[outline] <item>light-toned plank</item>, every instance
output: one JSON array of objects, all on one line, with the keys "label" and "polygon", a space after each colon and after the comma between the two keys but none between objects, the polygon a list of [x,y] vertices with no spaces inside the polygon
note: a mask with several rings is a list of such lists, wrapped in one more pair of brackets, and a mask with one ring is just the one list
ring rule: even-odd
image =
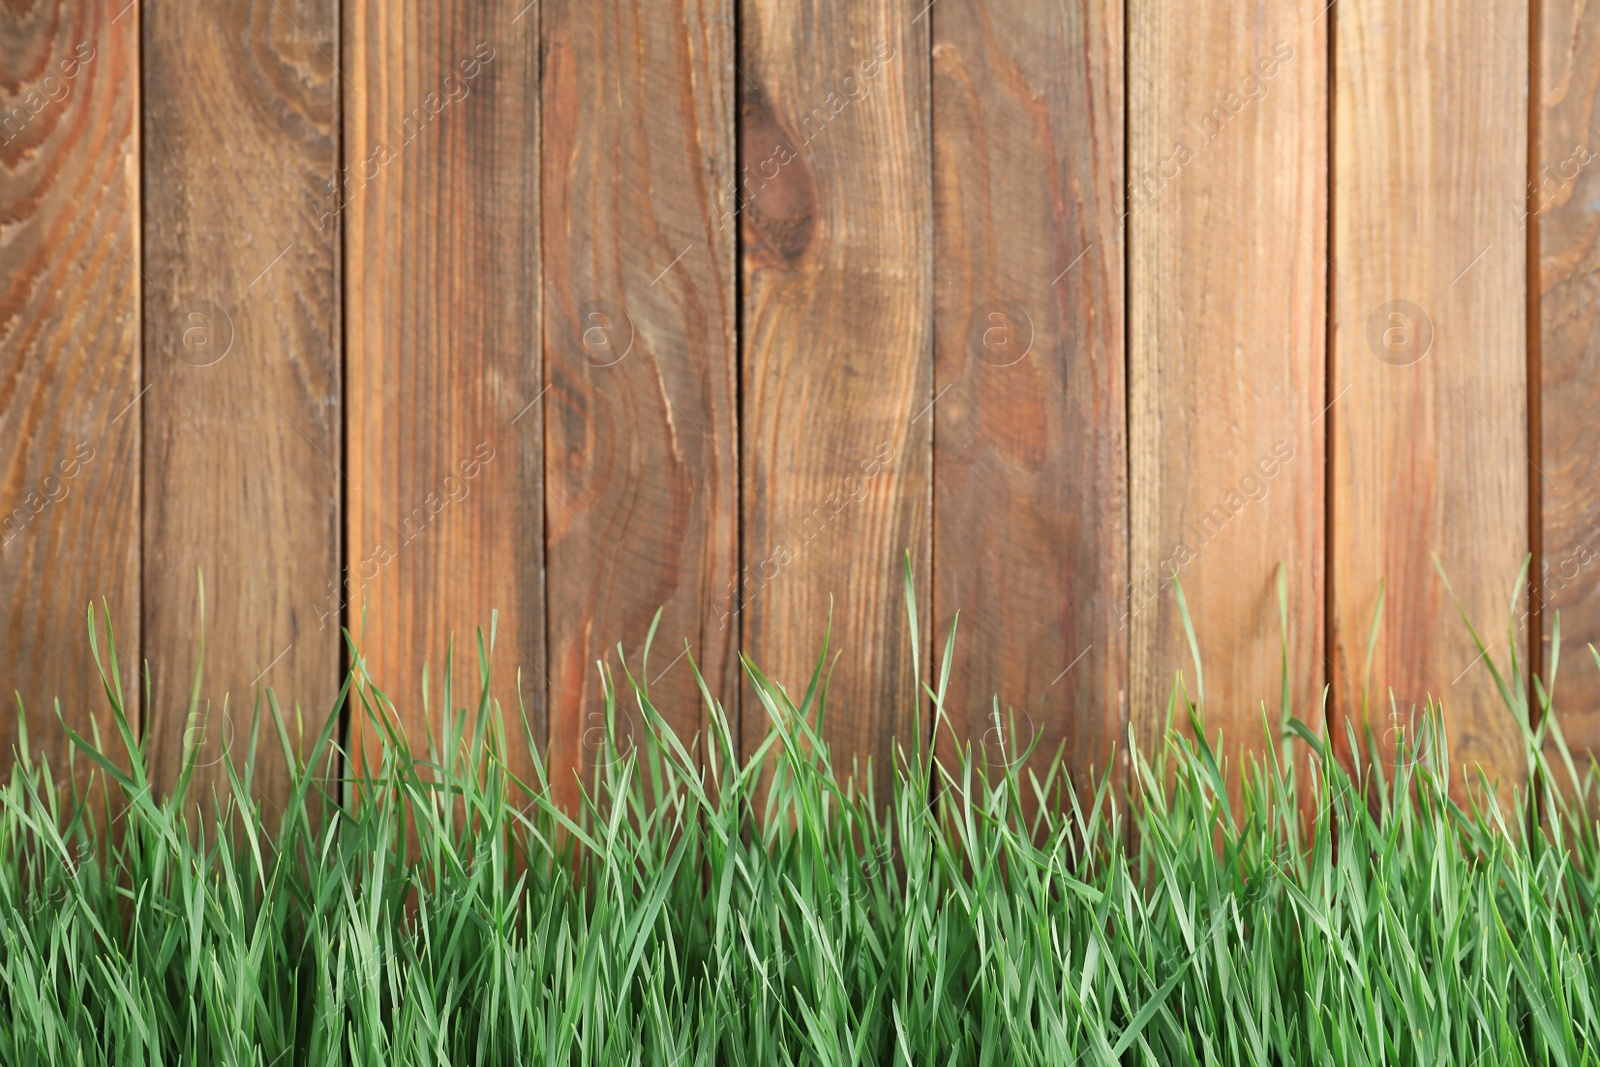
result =
[{"label": "light-toned plank", "polygon": [[[651,697],[686,746],[702,727],[701,699],[684,650],[687,641],[714,694],[733,696],[736,628],[718,607],[737,570],[736,315],[734,219],[721,215],[723,193],[734,181],[732,0],[694,0],[677,6],[650,0],[610,0],[599,7],[579,0],[546,0],[543,18],[543,195],[544,269],[551,286],[544,340],[549,392],[545,398],[549,622],[551,638],[551,768],[560,796],[575,800],[579,770],[589,783],[595,761],[604,754],[604,704],[596,660],[616,666],[619,641],[636,676],[644,639],[657,608],[664,608],[649,667]],[[623,750],[644,739],[644,725],[626,696],[617,732]]]},{"label": "light-toned plank", "polygon": [[[934,615],[940,635],[961,612],[960,648],[948,697],[955,728],[992,766],[1014,762],[1033,741],[1041,765],[1064,744],[1068,767],[1081,785],[1106,772],[1123,741],[1128,636],[1120,615],[1128,575],[1124,373],[1123,128],[1122,3],[1112,0],[1080,6],[1026,0],[982,0],[937,8],[933,18],[933,84],[935,245],[942,281],[936,286]],[[998,694],[1001,717],[997,730],[992,700]]]},{"label": "light-toned plank", "polygon": [[[1431,0],[1400,6],[1377,0],[1347,0],[1336,8],[1334,259],[1338,267],[1330,386],[1339,398],[1331,412],[1333,710],[1340,717],[1359,716],[1367,641],[1380,581],[1387,581],[1385,616],[1371,674],[1371,730],[1389,748],[1409,722],[1410,709],[1432,697],[1444,701],[1455,769],[1478,764],[1510,784],[1524,772],[1517,727],[1502,704],[1433,562],[1436,555],[1469,614],[1506,663],[1503,636],[1515,579],[1529,546],[1527,526],[1525,236],[1512,205],[1522,203],[1527,161],[1527,6],[1510,0],[1483,0],[1467,5]],[[1403,723],[1390,722],[1387,695],[1392,689]]]},{"label": "light-toned plank", "polygon": [[1307,722],[1319,721],[1322,678],[1324,430],[1326,258],[1326,36],[1325,2],[1173,5],[1137,0],[1129,5],[1130,475],[1131,530],[1130,589],[1123,610],[1130,630],[1130,715],[1141,745],[1156,743],[1175,676],[1182,670],[1191,699],[1200,689],[1170,578],[1176,574],[1185,592],[1201,654],[1207,731],[1223,733],[1228,751],[1261,750],[1263,700],[1279,720],[1281,634],[1274,575],[1280,562],[1288,575],[1292,711]]},{"label": "light-toned plank", "polygon": [[[86,734],[92,718],[109,727],[105,699],[91,659],[84,614],[87,604],[108,601],[122,659],[122,685],[137,722],[140,635],[139,594],[140,375],[139,104],[138,19],[116,17],[123,5],[112,0],[56,0],[0,8],[0,428],[0,613],[7,637],[0,645],[0,691],[17,693],[28,713],[32,748],[47,753],[60,773],[68,746],[52,709],[57,698],[67,723]],[[0,715],[0,762],[8,767],[18,738],[16,715]]]},{"label": "light-toned plank", "polygon": [[1539,101],[1530,203],[1505,205],[1510,212],[1529,212],[1530,235],[1537,255],[1538,351],[1539,454],[1533,458],[1548,481],[1535,474],[1542,522],[1540,576],[1544,639],[1548,643],[1559,611],[1565,667],[1557,671],[1556,708],[1561,726],[1574,752],[1600,750],[1600,675],[1586,646],[1600,646],[1600,421],[1595,414],[1600,408],[1600,241],[1600,25],[1600,6],[1575,0],[1545,0],[1531,91]]},{"label": "light-toned plank", "polygon": [[[177,780],[187,746],[198,748],[194,790],[228,789],[223,759],[245,760],[257,693],[274,688],[286,712],[300,702],[311,744],[339,689],[339,615],[326,609],[339,569],[340,335],[337,220],[315,210],[338,171],[337,4],[327,0],[217,4],[185,0],[144,10],[145,264],[144,336],[146,376],[143,523],[145,574],[144,634],[152,688],[146,728],[154,776],[164,788]],[[270,803],[286,800],[289,781],[265,701],[254,783]],[[205,675],[196,719],[188,710],[199,639],[199,576],[206,591]]]},{"label": "light-toned plank", "polygon": [[[815,663],[832,602],[834,666],[824,733],[841,770],[872,757],[880,790],[886,789],[893,741],[909,749],[919,723],[903,594],[902,553],[911,550],[920,587],[928,588],[930,516],[932,223],[928,117],[928,20],[915,0],[744,0],[741,23],[741,179],[733,200],[742,217],[744,300],[742,327],[744,520],[742,568],[730,601],[741,617],[744,649],[798,700]],[[758,703],[746,700],[742,739],[747,751],[760,742],[768,723]]]},{"label": "light-toned plank", "polygon": [[366,623],[361,648],[374,681],[395,699],[411,745],[426,752],[420,670],[431,662],[433,730],[441,730],[440,682],[447,639],[456,640],[457,707],[475,702],[476,629],[489,632],[492,612],[499,611],[495,695],[503,707],[518,773],[528,773],[517,703],[526,702],[536,743],[544,743],[544,673],[539,240],[538,221],[538,11],[523,0],[453,1],[436,4],[345,5],[345,180],[348,448],[348,587],[352,630]]}]

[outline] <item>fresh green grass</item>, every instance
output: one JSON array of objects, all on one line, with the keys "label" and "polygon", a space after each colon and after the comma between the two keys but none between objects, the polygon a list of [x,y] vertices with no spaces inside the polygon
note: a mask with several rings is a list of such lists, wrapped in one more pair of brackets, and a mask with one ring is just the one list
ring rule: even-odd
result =
[{"label": "fresh green grass", "polygon": [[[1584,812],[1594,788],[1564,754],[1544,685],[1527,694],[1515,662],[1501,675],[1509,711],[1522,724],[1535,790],[1464,807],[1431,712],[1420,714],[1416,747],[1351,777],[1281,704],[1282,739],[1247,767],[1227,768],[1179,683],[1169,713],[1190,727],[1127,759],[1127,792],[1067,788],[1057,765],[1033,753],[1040,776],[935,764],[921,743],[901,753],[891,798],[854,795],[817,737],[826,687],[820,668],[798,699],[745,664],[772,731],[757,758],[742,762],[722,710],[702,686],[710,722],[704,771],[664,726],[637,673],[608,680],[608,707],[634,707],[655,741],[607,761],[575,819],[551,803],[543,776],[520,782],[507,773],[507,750],[529,742],[521,717],[480,699],[459,708],[447,665],[442,718],[424,753],[406,748],[388,700],[357,673],[340,697],[385,742],[342,783],[332,777],[338,707],[299,753],[294,716],[259,710],[249,744],[280,744],[292,767],[293,801],[270,816],[249,798],[250,758],[228,764],[230,791],[215,797],[155,797],[123,711],[114,649],[101,648],[117,739],[77,741],[70,769],[23,759],[0,794],[0,1062],[7,1064],[675,1064],[1038,1063],[1590,1064],[1598,1061],[1600,840]],[[936,715],[950,668],[953,636],[921,701]],[[493,635],[478,641],[482,692]]]}]

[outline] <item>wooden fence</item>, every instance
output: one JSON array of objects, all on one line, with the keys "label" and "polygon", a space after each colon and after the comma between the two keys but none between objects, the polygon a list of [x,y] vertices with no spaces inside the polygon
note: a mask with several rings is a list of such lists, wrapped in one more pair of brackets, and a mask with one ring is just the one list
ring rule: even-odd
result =
[{"label": "wooden fence", "polygon": [[[1600,251],[1600,9],[1574,0],[1194,0],[226,0],[34,0],[0,6],[0,610],[0,683],[21,695],[35,746],[63,751],[50,703],[81,729],[104,710],[85,635],[84,605],[105,598],[154,768],[169,781],[188,742],[212,776],[267,685],[319,721],[340,683],[342,624],[413,730],[421,727],[420,674],[456,634],[458,667],[497,611],[497,695],[511,716],[521,703],[564,788],[594,752],[600,661],[620,642],[635,664],[653,612],[664,609],[648,682],[680,731],[703,725],[685,646],[753,745],[765,718],[739,691],[739,649],[792,688],[805,685],[831,605],[836,663],[825,732],[841,754],[886,758],[917,726],[900,560],[911,550],[924,650],[960,610],[963,639],[950,694],[958,728],[998,759],[991,698],[1079,770],[1101,765],[1128,725],[1150,737],[1178,670],[1199,690],[1169,576],[1178,574],[1194,619],[1209,724],[1242,744],[1276,713],[1285,632],[1294,712],[1342,737],[1370,678],[1375,732],[1392,744],[1390,708],[1443,699],[1459,759],[1514,780],[1520,740],[1436,570],[1502,647],[1509,612],[1538,669],[1558,608],[1567,653],[1556,700],[1575,746],[1600,745],[1600,675],[1581,646],[1600,637],[1600,365],[1594,330]],[[208,718],[187,718],[204,573]],[[1368,672],[1367,641],[1380,595],[1385,616]],[[259,785],[282,789],[281,764],[265,756]],[[1276,568],[1286,575],[1288,627],[1280,628]],[[1535,587],[1513,588],[1530,551]]]}]

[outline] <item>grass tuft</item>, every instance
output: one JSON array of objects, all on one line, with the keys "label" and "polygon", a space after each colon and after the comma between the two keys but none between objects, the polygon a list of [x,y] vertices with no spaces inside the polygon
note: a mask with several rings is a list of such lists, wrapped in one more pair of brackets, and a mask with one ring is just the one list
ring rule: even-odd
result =
[{"label": "grass tuft", "polygon": [[[743,665],[770,729],[755,756],[742,760],[726,714],[700,680],[709,726],[705,737],[676,738],[652,703],[641,673],[602,674],[610,742],[574,813],[556,806],[542,766],[526,781],[509,771],[507,753],[530,742],[525,715],[509,715],[488,697],[495,636],[477,637],[477,701],[458,704],[451,658],[423,752],[409,748],[394,705],[357,664],[314,736],[302,736],[269,692],[257,703],[244,758],[225,760],[227,789],[192,797],[193,750],[171,796],[153,795],[141,745],[128,723],[112,640],[96,646],[116,737],[78,737],[64,769],[22,750],[0,794],[0,1062],[7,1064],[877,1064],[1596,1064],[1600,1033],[1600,927],[1593,919],[1600,874],[1593,763],[1581,772],[1560,735],[1550,697],[1558,655],[1529,690],[1516,663],[1492,670],[1523,734],[1532,792],[1454,788],[1438,706],[1421,709],[1392,758],[1368,740],[1360,766],[1341,766],[1320,731],[1292,717],[1286,692],[1259,758],[1231,767],[1205,729],[1197,664],[1195,702],[1175,685],[1171,709],[1189,722],[1149,752],[1129,748],[1124,796],[1111,778],[1077,784],[1041,752],[991,768],[959,741],[959,759],[936,761],[925,736],[897,754],[892,797],[874,798],[833,765],[819,728],[826,700],[826,641],[800,700],[747,661]],[[291,796],[281,811],[258,804],[249,786],[258,741],[279,745],[290,765]],[[943,703],[955,647],[953,627],[930,687],[906,695],[954,737]],[[360,764],[347,769],[336,729],[345,706],[367,726]],[[638,709],[648,737],[620,751],[613,734],[619,706]]]}]

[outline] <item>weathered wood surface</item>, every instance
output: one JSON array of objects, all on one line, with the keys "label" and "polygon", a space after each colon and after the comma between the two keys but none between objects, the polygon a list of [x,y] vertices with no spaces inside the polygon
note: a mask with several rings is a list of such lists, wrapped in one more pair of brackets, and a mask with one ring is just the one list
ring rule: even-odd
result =
[{"label": "weathered wood surface", "polygon": [[[476,630],[488,635],[496,611],[496,688],[516,754],[523,753],[521,708],[538,745],[545,737],[541,315],[538,165],[538,21],[523,0],[345,6],[345,168],[336,200],[346,232],[348,546],[338,601],[345,602],[370,676],[394,699],[412,748],[426,753],[426,728],[442,729],[442,671],[447,638],[454,638],[457,708],[476,699]],[[420,671],[431,663],[431,693],[425,720]],[[512,770],[526,775],[532,765],[519,754]],[[358,713],[354,731],[358,739],[367,728]]]},{"label": "weathered wood surface", "polygon": [[1114,0],[1080,6],[1020,0],[940,6],[933,14],[935,287],[934,618],[941,639],[958,611],[961,654],[952,673],[948,701],[952,729],[937,740],[947,754],[957,738],[970,743],[992,768],[1015,764],[1031,743],[1040,770],[1063,744],[1075,779],[1086,784],[1125,751],[1127,524],[1124,368],[1123,109],[1122,4]]},{"label": "weathered wood surface", "polygon": [[[1274,729],[1279,719],[1283,638],[1276,587],[1276,567],[1285,567],[1289,597],[1290,698],[1295,715],[1319,723],[1323,677],[1325,310],[1327,286],[1327,63],[1325,2],[1172,5],[1137,0],[1129,5],[1129,417],[1131,546],[1129,712],[1142,746],[1157,742],[1175,677],[1181,671],[1190,700],[1202,697],[1209,735],[1222,731],[1230,752],[1262,748],[1263,701]],[[1203,677],[1194,666],[1171,577],[1181,582],[1197,637]]]},{"label": "weathered wood surface", "polygon": [[[932,294],[934,282],[929,135],[929,38],[925,4],[914,0],[745,0],[741,9],[741,169],[735,200],[741,217],[743,562],[731,603],[740,616],[744,651],[799,701],[820,651],[820,635],[831,614],[833,666],[824,731],[842,768],[872,758],[879,790],[886,789],[895,740],[906,746],[922,728],[903,593],[902,554],[912,551],[919,587],[927,589],[930,555]],[[766,732],[766,714],[752,697],[744,703],[743,744],[751,750]]]},{"label": "weathered wood surface", "polygon": [[1334,114],[1334,262],[1338,265],[1333,328],[1331,435],[1333,722],[1336,742],[1344,739],[1343,718],[1354,716],[1359,738],[1366,649],[1381,582],[1386,582],[1385,612],[1370,675],[1368,718],[1375,738],[1390,751],[1409,729],[1411,710],[1432,698],[1443,702],[1456,772],[1474,767],[1510,786],[1525,772],[1518,729],[1500,699],[1434,562],[1436,558],[1470,617],[1506,667],[1505,630],[1518,571],[1528,550],[1525,233],[1512,206],[1524,199],[1527,154],[1528,20],[1526,4],[1496,0],[1466,7],[1434,0],[1397,7],[1379,0],[1351,0],[1338,6]]},{"label": "weathered wood surface", "polygon": [[[733,695],[737,622],[722,604],[738,569],[735,222],[728,202],[735,165],[732,0],[664,4],[653,0],[546,0],[543,9],[543,270],[549,285],[544,344],[548,391],[544,398],[551,707],[551,772],[563,798],[575,799],[578,771],[588,783],[605,749],[604,697],[596,660],[610,664],[620,691],[617,743],[624,752],[644,740],[645,728],[620,667],[616,646],[686,747],[706,723],[689,658],[694,658],[714,693]],[[663,610],[646,676],[639,678],[643,643],[657,608]]]},{"label": "weathered wood surface", "polygon": [[1600,675],[1586,646],[1600,646],[1600,417],[1600,331],[1596,318],[1600,305],[1600,106],[1600,6],[1569,0],[1545,0],[1529,89],[1537,104],[1527,203],[1509,202],[1504,208],[1527,226],[1534,257],[1535,347],[1537,378],[1530,379],[1530,397],[1540,415],[1532,460],[1538,468],[1531,483],[1539,503],[1541,557],[1536,570],[1543,639],[1550,642],[1559,612],[1562,650],[1555,692],[1559,722],[1574,750],[1600,749]]},{"label": "weathered wood surface", "polygon": [[[59,0],[0,7],[0,442],[0,613],[6,636],[0,643],[0,692],[15,693],[28,714],[30,744],[63,770],[68,744],[54,717],[57,699],[66,723],[88,736],[93,721],[111,725],[88,645],[85,608],[94,601],[102,640],[107,634],[102,599],[109,607],[121,658],[120,682],[137,724],[140,650],[140,295],[139,24],[114,0]],[[7,764],[19,739],[15,712],[0,714],[0,749]]]},{"label": "weathered wood surface", "polygon": [[[184,0],[145,7],[144,16],[144,318],[143,478],[144,642],[152,689],[146,718],[152,774],[164,788],[176,782],[187,749],[195,749],[197,795],[229,789],[223,759],[246,757],[257,699],[267,686],[281,695],[292,742],[298,740],[292,701],[302,704],[308,750],[338,693],[339,616],[324,609],[340,567],[341,344],[338,223],[317,210],[338,170],[338,5],[330,0],[225,4]],[[263,698],[255,781],[266,797],[285,795],[288,781],[270,709]],[[201,576],[205,585],[205,672],[197,711],[189,710],[198,648]]]},{"label": "weathered wood surface", "polygon": [[[1035,740],[1083,779],[1127,734],[1152,743],[1175,675],[1201,693],[1169,577],[1183,581],[1202,658],[1206,722],[1236,756],[1277,719],[1282,646],[1274,574],[1287,572],[1291,711],[1319,725],[1326,682],[1336,743],[1361,710],[1368,631],[1382,581],[1388,605],[1370,680],[1376,739],[1392,749],[1423,700],[1444,700],[1460,765],[1479,763],[1509,784],[1522,770],[1516,734],[1433,566],[1436,554],[1480,630],[1500,641],[1520,561],[1534,550],[1538,613],[1517,619],[1524,646],[1561,612],[1567,652],[1556,699],[1578,750],[1600,745],[1600,678],[1581,646],[1600,639],[1594,282],[1597,15],[1579,0],[1379,3],[988,0],[740,0],[342,4],[321,0],[35,3],[0,13],[0,504],[0,597],[14,636],[0,644],[0,684],[22,694],[42,749],[63,752],[51,698],[80,726],[103,707],[82,635],[85,603],[108,596],[123,644],[123,679],[161,781],[173,778],[186,740],[202,745],[203,786],[268,684],[316,720],[335,692],[346,621],[415,748],[426,751],[421,665],[431,662],[436,731],[446,638],[456,638],[457,707],[472,700],[475,632],[498,610],[496,695],[517,740],[522,712],[568,803],[600,750],[600,661],[637,663],[650,618],[664,608],[647,682],[680,735],[705,729],[685,642],[752,751],[768,725],[736,667],[741,649],[799,698],[833,611],[828,737],[840,766],[871,757],[884,789],[894,747],[930,727],[912,670],[900,561],[913,554],[927,681],[950,619],[963,613],[950,725],[994,766]],[[207,583],[207,720],[187,717],[200,570]],[[284,781],[270,744],[256,783],[270,797]],[[623,745],[644,729],[624,693]]]}]

